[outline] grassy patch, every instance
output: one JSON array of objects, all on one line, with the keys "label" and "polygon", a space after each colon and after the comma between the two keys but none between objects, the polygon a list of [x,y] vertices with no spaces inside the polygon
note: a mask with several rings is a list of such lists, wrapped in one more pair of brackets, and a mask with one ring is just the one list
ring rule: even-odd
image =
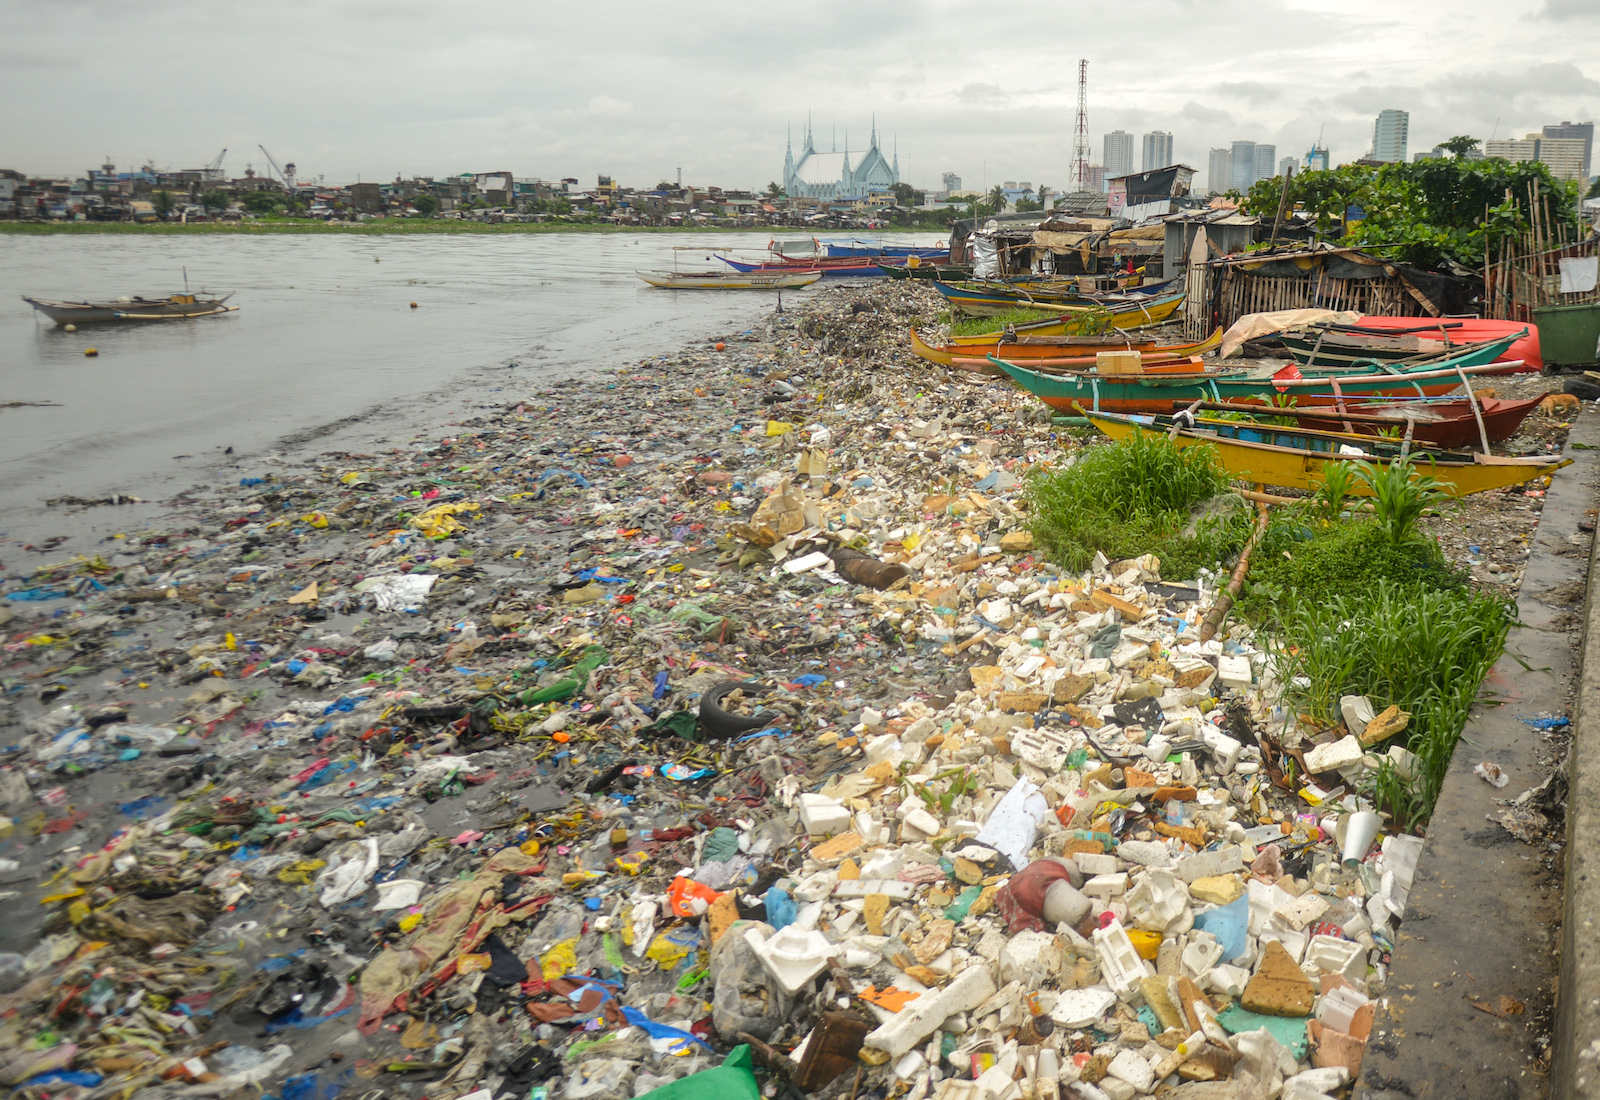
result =
[{"label": "grassy patch", "polygon": [[1431,814],[1452,755],[1481,682],[1502,650],[1514,611],[1506,598],[1462,589],[1429,590],[1415,585],[1396,585],[1381,577],[1361,592],[1318,600],[1300,598],[1290,601],[1273,654],[1275,675],[1287,685],[1295,710],[1331,722],[1337,717],[1340,695],[1368,695],[1379,709],[1395,703],[1413,716],[1403,736],[1405,747],[1417,757],[1410,778],[1403,777],[1386,762],[1365,793],[1404,826],[1420,824]]},{"label": "grassy patch", "polygon": [[1328,521],[1309,508],[1278,508],[1254,554],[1249,579],[1239,606],[1242,614],[1259,624],[1271,627],[1284,626],[1285,615],[1303,603],[1324,604],[1336,598],[1356,598],[1381,581],[1401,589],[1423,592],[1463,592],[1469,583],[1467,571],[1451,567],[1436,543],[1427,540],[1394,544],[1376,520],[1365,516]]},{"label": "grassy patch", "polygon": [[1242,509],[1193,522],[1193,507],[1226,492],[1229,483],[1211,447],[1176,448],[1162,437],[1138,432],[1127,440],[1087,447],[1074,464],[1063,470],[1035,477],[1028,486],[1032,531],[1054,561],[1074,572],[1087,567],[1097,550],[1113,560],[1154,552],[1161,560],[1163,577],[1192,578],[1200,567],[1213,567],[1248,536],[1249,514]]},{"label": "grassy patch", "polygon": [[997,315],[977,317],[955,316],[949,322],[951,334],[960,336],[979,335],[990,333],[998,333],[1007,325],[1022,325],[1044,320],[1059,319],[1061,315],[1057,312],[1019,308],[1007,310]]}]

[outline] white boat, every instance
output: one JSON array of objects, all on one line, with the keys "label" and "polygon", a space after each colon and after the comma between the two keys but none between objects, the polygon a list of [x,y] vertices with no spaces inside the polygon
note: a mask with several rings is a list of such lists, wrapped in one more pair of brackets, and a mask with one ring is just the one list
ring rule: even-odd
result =
[{"label": "white boat", "polygon": [[151,299],[135,296],[106,301],[50,301],[23,296],[23,300],[59,325],[92,323],[125,320],[185,320],[237,311],[238,307],[224,305],[231,294],[220,297],[205,297],[185,293],[172,295],[166,298]]},{"label": "white boat", "polygon": [[822,271],[786,272],[655,272],[637,271],[636,276],[653,286],[674,289],[732,290],[745,289],[781,289],[807,286],[822,278]]}]

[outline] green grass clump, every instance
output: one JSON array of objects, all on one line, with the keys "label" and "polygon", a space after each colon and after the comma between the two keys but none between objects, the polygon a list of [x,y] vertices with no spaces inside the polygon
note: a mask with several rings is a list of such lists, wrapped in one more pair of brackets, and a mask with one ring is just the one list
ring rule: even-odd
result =
[{"label": "green grass clump", "polygon": [[1001,332],[1006,325],[1024,325],[1039,321],[1058,319],[1061,315],[1056,312],[1018,308],[1008,310],[997,315],[974,317],[955,316],[950,319],[950,331],[952,335],[965,336]]},{"label": "green grass clump", "polygon": [[1190,527],[1193,506],[1227,492],[1228,480],[1211,446],[1177,448],[1163,437],[1140,432],[1126,440],[1089,447],[1066,469],[1034,477],[1027,487],[1032,531],[1053,561],[1074,572],[1086,568],[1097,550],[1113,560],[1154,552],[1161,560],[1163,577],[1192,578],[1201,566],[1211,567],[1248,537],[1249,517],[1245,508],[1204,519]]},{"label": "green grass clump", "polygon": [[1344,520],[1324,520],[1315,508],[1305,509],[1278,508],[1274,513],[1267,530],[1254,553],[1248,581],[1239,605],[1241,613],[1261,626],[1282,627],[1291,612],[1303,603],[1324,604],[1334,599],[1359,597],[1381,581],[1402,590],[1422,592],[1462,592],[1468,588],[1469,572],[1450,565],[1436,542],[1419,540],[1393,543],[1386,528],[1374,518],[1359,514]]},{"label": "green grass clump", "polygon": [[1503,649],[1514,611],[1506,597],[1457,588],[1431,591],[1417,585],[1397,585],[1381,577],[1362,591],[1324,599],[1292,598],[1272,650],[1275,674],[1286,686],[1298,713],[1307,713],[1331,723],[1337,717],[1340,695],[1367,695],[1378,709],[1394,704],[1413,715],[1403,737],[1406,748],[1416,756],[1414,775],[1405,781],[1386,763],[1366,793],[1404,827],[1421,823],[1431,814],[1455,747],[1481,683]]}]

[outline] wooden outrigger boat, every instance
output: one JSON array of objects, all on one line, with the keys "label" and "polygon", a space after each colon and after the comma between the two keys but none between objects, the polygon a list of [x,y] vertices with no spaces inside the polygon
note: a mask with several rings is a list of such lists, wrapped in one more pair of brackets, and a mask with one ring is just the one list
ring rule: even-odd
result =
[{"label": "wooden outrigger boat", "polygon": [[216,297],[182,293],[152,300],[136,296],[107,301],[61,301],[43,300],[24,296],[23,300],[58,325],[96,323],[126,320],[187,320],[235,312],[239,309],[225,304],[232,294]]},{"label": "wooden outrigger boat", "polygon": [[1189,344],[1157,346],[1153,340],[1114,336],[1084,336],[1032,337],[1009,343],[998,342],[982,345],[949,344],[942,347],[930,346],[913,327],[911,331],[912,350],[919,357],[932,362],[995,377],[1002,377],[1005,373],[990,361],[989,356],[1003,356],[1009,361],[1020,361],[1038,370],[1093,369],[1100,351],[1137,351],[1145,367],[1176,358],[1186,358],[1203,355],[1220,345],[1222,334],[1220,328],[1204,341]]},{"label": "wooden outrigger boat", "polygon": [[[1405,363],[1450,353],[1470,342],[1451,338],[1451,329],[1464,323],[1459,321],[1443,321],[1440,327],[1416,331],[1399,330],[1389,331],[1361,326],[1330,325],[1304,330],[1283,332],[1277,336],[1298,362],[1310,366],[1350,367],[1365,362]],[[1525,325],[1487,339],[1500,339],[1509,334],[1512,343],[1525,338],[1529,331]]]},{"label": "wooden outrigger boat", "polygon": [[[1289,429],[1208,421],[1191,428],[1166,417],[1128,415],[1091,411],[1078,407],[1074,410],[1111,438],[1121,440],[1141,432],[1164,435],[1179,447],[1214,446],[1223,468],[1234,478],[1262,484],[1313,491],[1325,481],[1328,465],[1342,461],[1363,461],[1382,466],[1401,460],[1400,445],[1374,444],[1373,440],[1336,433],[1308,433]],[[1510,456],[1412,453],[1408,456],[1419,474],[1436,478],[1447,493],[1457,497],[1521,484],[1555,471],[1572,461],[1554,456]],[[1368,454],[1339,454],[1339,449],[1353,442]],[[1351,490],[1351,496],[1371,495],[1359,481]]]},{"label": "wooden outrigger boat", "polygon": [[740,261],[720,254],[716,257],[740,273],[798,272],[817,271],[825,278],[855,277],[878,278],[883,276],[883,263],[891,263],[895,261],[880,261],[862,257],[850,257],[839,259],[782,259],[758,262]]},{"label": "wooden outrigger boat", "polygon": [[1053,311],[1125,307],[1173,298],[1182,302],[1183,295],[1166,295],[1167,283],[1103,294],[1085,294],[1078,291],[1074,280],[1069,282],[952,284],[935,281],[934,286],[953,308],[972,316],[994,315],[1029,308]]},{"label": "wooden outrigger boat", "polygon": [[1475,398],[1480,410],[1475,416],[1469,400],[1463,398],[1395,403],[1347,402],[1342,406],[1264,408],[1260,405],[1208,402],[1198,404],[1199,411],[1249,414],[1258,417],[1290,418],[1306,429],[1343,432],[1366,437],[1399,437],[1409,429],[1415,443],[1449,449],[1470,449],[1485,435],[1490,442],[1500,442],[1511,437],[1546,394],[1516,402],[1498,398]]},{"label": "wooden outrigger boat", "polygon": [[823,276],[821,270],[740,273],[736,272],[636,272],[637,276],[652,286],[673,289],[730,290],[751,289],[781,289],[803,287],[819,281]]},{"label": "wooden outrigger boat", "polygon": [[1438,397],[1464,382],[1467,376],[1503,370],[1505,364],[1489,362],[1506,341],[1494,341],[1430,363],[1366,374],[1334,373],[1291,378],[1269,368],[1145,374],[1049,373],[989,356],[990,361],[1048,405],[1068,412],[1084,401],[1095,409],[1127,413],[1164,413],[1197,401],[1228,402],[1267,405],[1277,400],[1292,400],[1295,404],[1325,406],[1348,400],[1397,396]]},{"label": "wooden outrigger boat", "polygon": [[[974,346],[991,345],[1001,342],[1006,336],[1015,335],[1019,341],[1024,337],[1074,335],[1089,325],[1127,331],[1166,323],[1183,303],[1185,297],[1182,293],[1145,302],[1078,305],[1070,307],[1051,307],[1051,311],[1061,313],[1059,317],[1012,327],[1009,331],[998,331],[951,337],[950,344]],[[1023,302],[1023,308],[1034,308]]]},{"label": "wooden outrigger boat", "polygon": [[972,278],[972,270],[970,265],[954,265],[925,262],[915,266],[908,261],[904,266],[889,264],[880,264],[881,272],[892,279],[911,279],[944,282],[948,283]]}]

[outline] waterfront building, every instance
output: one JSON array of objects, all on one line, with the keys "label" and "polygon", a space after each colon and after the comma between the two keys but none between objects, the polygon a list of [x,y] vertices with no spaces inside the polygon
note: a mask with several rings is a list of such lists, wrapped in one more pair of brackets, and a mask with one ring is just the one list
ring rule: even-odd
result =
[{"label": "waterfront building", "polygon": [[1232,142],[1229,187],[1243,193],[1256,181],[1256,142],[1241,140]]},{"label": "waterfront building", "polygon": [[1564,121],[1558,125],[1544,125],[1542,132],[1542,137],[1556,139],[1577,139],[1582,141],[1583,147],[1579,178],[1586,179],[1591,175],[1591,159],[1594,130],[1594,122],[1575,123]]},{"label": "waterfront building", "polygon": [[1499,157],[1516,163],[1537,161],[1545,163],[1557,179],[1578,180],[1582,175],[1586,152],[1584,140],[1580,137],[1547,137],[1541,134],[1528,134],[1524,139],[1491,139],[1484,142],[1484,154],[1488,157]]},{"label": "waterfront building", "polygon": [[819,152],[815,147],[811,126],[808,118],[802,149],[797,159],[790,143],[786,152],[783,189],[790,199],[805,198],[829,201],[892,190],[900,181],[897,151],[890,160],[880,149],[874,120],[867,150],[852,162],[847,133],[844,151]]}]

